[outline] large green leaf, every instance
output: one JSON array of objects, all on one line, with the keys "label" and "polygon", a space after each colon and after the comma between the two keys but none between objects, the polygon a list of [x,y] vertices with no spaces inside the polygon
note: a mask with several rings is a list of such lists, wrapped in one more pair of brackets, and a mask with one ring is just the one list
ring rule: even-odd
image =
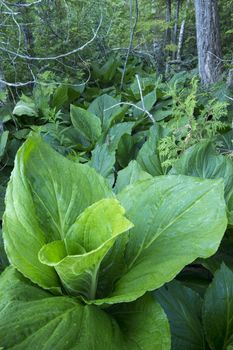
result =
[{"label": "large green leaf", "polygon": [[54,267],[64,285],[65,289],[73,294],[82,295],[89,299],[95,299],[98,281],[99,269],[101,262],[106,254],[113,245],[119,235],[128,230],[133,226],[124,216],[125,210],[121,207],[116,199],[103,199],[88,207],[77,219],[68,232],[64,241],[56,241],[43,246],[39,253],[40,262]]},{"label": "large green leaf", "polygon": [[[225,186],[225,197],[228,204],[229,210],[232,211],[233,216],[233,161],[228,158],[221,155],[217,154],[213,143],[209,141],[204,141],[197,144],[188,149],[175,164],[170,172],[172,174],[182,174],[191,176],[195,176],[205,178],[223,178]],[[231,220],[233,224],[233,219],[231,219]]]},{"label": "large green leaf", "polygon": [[113,125],[111,128],[110,128],[106,136],[105,141],[105,142],[109,144],[109,148],[112,150],[116,150],[118,147],[119,142],[121,139],[123,135],[131,135],[132,129],[133,128],[135,123],[133,122],[124,122]]},{"label": "large green leaf", "polygon": [[118,101],[112,97],[106,94],[103,95],[98,97],[90,104],[89,109],[87,110],[94,114],[101,119],[102,126],[104,131],[108,130],[112,123],[117,119],[124,115],[126,108],[118,106],[119,101]]},{"label": "large green leaf", "polygon": [[161,175],[165,173],[162,167],[162,160],[158,150],[158,144],[160,139],[167,136],[169,134],[169,130],[168,130],[164,128],[159,125],[155,125],[151,127],[149,132],[149,136],[147,140],[142,147],[139,152],[137,158],[138,163],[141,165],[142,169],[146,171],[153,176]]},{"label": "large green leaf", "polygon": [[121,328],[125,330],[125,340],[127,349],[134,349],[157,350],[170,349],[171,342],[170,339],[170,331],[168,322],[164,312],[160,305],[154,299],[154,303],[151,295],[147,294],[133,303],[125,303],[113,306],[109,311]]},{"label": "large green leaf", "polygon": [[231,153],[233,150],[233,131],[232,129],[226,133],[222,134],[218,134],[216,139],[218,144],[220,145],[218,147],[222,153]]},{"label": "large green leaf", "polygon": [[77,106],[71,105],[70,110],[71,116],[71,120],[74,127],[85,137],[92,143],[96,142],[99,137],[100,137],[101,133],[101,126],[100,119],[90,112]]},{"label": "large green leaf", "polygon": [[[156,101],[157,101],[156,90],[153,90],[153,91],[149,93],[145,96],[143,97],[145,110],[148,112],[150,112]],[[141,117],[146,113],[141,110],[143,107],[142,100],[135,105],[140,108],[137,108],[133,107],[133,116],[138,119],[139,118]]]},{"label": "large green leaf", "polygon": [[92,169],[87,166],[75,163],[65,158],[54,151],[38,137],[35,136],[28,139],[22,148],[18,151],[13,172],[8,187],[6,197],[6,210],[4,216],[3,230],[6,250],[11,263],[27,277],[44,288],[51,288],[59,286],[58,278],[53,268],[42,264],[38,259],[38,253],[43,246],[48,243],[54,241],[64,239],[68,231],[79,215],[89,206],[95,202],[105,197],[113,197],[112,193],[103,179]]},{"label": "large green leaf", "polygon": [[222,264],[221,268],[215,273],[213,281],[210,285],[205,295],[203,313],[203,318],[205,330],[208,342],[212,350],[227,350],[228,345],[232,344],[233,338],[233,272],[223,264]]},{"label": "large green leaf", "polygon": [[101,175],[107,179],[111,186],[113,184],[114,180],[114,166],[116,161],[115,154],[115,150],[111,149],[107,143],[103,143],[105,144],[97,144],[95,148],[92,152],[92,156],[90,162],[88,163],[90,167],[92,167]]},{"label": "large green leaf", "polygon": [[3,240],[2,236],[2,232],[0,229],[0,273],[4,270],[7,265],[8,267],[8,261],[4,248]]},{"label": "large green leaf", "polygon": [[3,214],[5,210],[5,201],[6,187],[1,185],[0,183],[0,221],[2,218]]},{"label": "large green leaf", "polygon": [[116,302],[133,300],[142,295],[146,291],[158,288],[170,280],[186,265],[192,262],[198,257],[206,258],[215,253],[224,234],[227,222],[225,211],[225,203],[223,195],[223,185],[222,180],[203,180],[195,178],[182,176],[163,176],[139,182],[127,187],[117,196],[126,211],[127,216],[135,227],[130,231],[129,240],[126,247],[125,258],[128,271],[117,281],[111,294],[102,300],[96,300],[99,304],[103,302]]},{"label": "large green leaf", "polygon": [[223,262],[230,268],[233,269],[233,253],[232,255],[233,249],[233,238],[231,232],[226,232],[226,233],[223,239],[219,248],[215,254],[209,258],[207,259],[199,259],[198,263],[200,263],[213,274],[218,270]]},{"label": "large green leaf", "polygon": [[[151,74],[146,77],[142,77],[138,78],[140,79],[141,90],[143,93],[143,95],[145,95],[149,92],[155,88],[156,80],[157,77],[155,75]],[[134,81],[129,87],[129,91],[133,96],[133,97],[137,99],[137,100],[140,99],[140,91],[138,81],[136,77]]]},{"label": "large green leaf", "polygon": [[120,165],[122,168],[126,167],[133,158],[134,160],[138,150],[138,139],[136,135],[131,136],[131,135],[126,134],[124,135],[123,135],[118,145],[117,154],[117,160]]},{"label": "large green leaf", "polygon": [[204,332],[201,321],[202,311],[202,305],[203,301],[198,294],[191,289],[183,286],[183,285],[175,280],[155,292],[155,296],[167,314],[171,326],[172,342],[172,350],[206,350]]},{"label": "large green leaf", "polygon": [[5,152],[7,144],[9,133],[9,131],[3,131],[0,135],[0,159],[2,158]]},{"label": "large green leaf", "polygon": [[60,85],[55,91],[52,98],[51,104],[54,109],[55,106],[56,110],[60,110],[64,104],[68,101],[68,89],[69,89],[67,85]]},{"label": "large green leaf", "polygon": [[144,171],[143,171],[141,167],[137,161],[134,160],[129,163],[127,167],[122,170],[118,172],[118,174],[115,187],[115,192],[117,193],[121,192],[124,188],[125,187],[134,183],[140,180],[150,179],[151,175]]},{"label": "large green leaf", "polygon": [[110,57],[104,65],[100,67],[99,65],[93,63],[91,67],[92,67],[93,71],[94,77],[101,79],[101,82],[106,81],[108,81],[107,82],[113,78],[116,72],[116,70],[119,64],[119,62],[114,55]]},{"label": "large green leaf", "polygon": [[81,84],[77,86],[72,86],[64,84],[65,85],[60,85],[55,91],[52,97],[51,106],[52,108],[56,107],[56,110],[60,110],[65,104],[69,104],[73,102],[75,100],[81,95],[85,88],[85,84]]},{"label": "large green leaf", "polygon": [[14,115],[19,117],[24,116],[33,117],[38,117],[35,105],[33,102],[34,101],[30,101],[26,102],[22,100],[20,100],[16,105],[13,111],[13,113]]},{"label": "large green leaf", "polygon": [[167,109],[169,110],[156,110],[153,114],[154,118],[155,116],[156,121],[160,121],[172,115],[172,109]]},{"label": "large green leaf", "polygon": [[164,313],[160,306],[148,295],[133,303],[119,306],[110,312],[103,311],[94,305],[83,305],[76,299],[66,296],[56,297],[32,284],[12,268],[8,268],[0,277],[0,344],[5,349],[23,350],[27,349],[44,350],[65,350],[69,349],[80,350],[100,350],[104,349],[119,350],[137,350],[141,349],[152,350],[170,350],[170,338],[168,322]]}]

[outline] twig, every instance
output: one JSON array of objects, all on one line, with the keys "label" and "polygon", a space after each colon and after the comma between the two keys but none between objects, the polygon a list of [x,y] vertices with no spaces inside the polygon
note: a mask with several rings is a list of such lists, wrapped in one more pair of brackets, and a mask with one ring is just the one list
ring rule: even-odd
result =
[{"label": "twig", "polygon": [[106,109],[104,109],[104,112],[112,109],[118,106],[125,105],[127,105],[135,108],[136,109],[137,109],[147,114],[147,116],[151,119],[154,124],[155,122],[154,117],[146,110],[132,103],[126,102],[120,102]]},{"label": "twig", "polygon": [[38,0],[32,3],[26,4],[27,3],[20,4],[22,3],[13,3],[5,2],[6,4],[10,6],[21,7],[30,7],[34,5],[38,4],[42,2],[42,0]]},{"label": "twig", "polygon": [[142,90],[138,74],[136,74],[137,83],[139,88],[140,96],[142,104],[143,111],[144,110],[146,110],[144,102]]},{"label": "twig", "polygon": [[140,95],[142,106],[143,111],[147,114],[152,121],[154,124],[155,122],[154,117],[148,112],[145,106],[143,95],[141,86],[140,82],[139,75],[136,74],[137,83],[139,88]]},{"label": "twig", "polygon": [[9,87],[21,87],[30,85],[35,84],[37,84],[43,86],[57,85],[61,85],[73,87],[79,87],[87,84],[89,77],[85,82],[78,84],[67,83],[59,82],[55,82],[49,83],[41,82],[37,80],[33,80],[25,82],[19,82],[11,83],[4,80],[0,79],[0,83],[2,83]]},{"label": "twig", "polygon": [[61,54],[56,56],[44,57],[34,57],[17,53],[2,47],[0,47],[0,50],[14,55],[23,59],[29,60],[42,61],[55,60],[69,56],[83,50],[86,47],[94,41],[97,35],[102,24],[103,17],[101,16],[100,21],[98,26],[92,38],[83,45],[80,47],[66,53]]},{"label": "twig", "polygon": [[231,100],[232,102],[233,100],[233,98],[230,97],[224,94],[224,96]]},{"label": "twig", "polygon": [[216,55],[210,51],[207,52],[207,53],[213,56],[218,60],[222,62],[229,62],[233,64],[233,59],[229,60],[223,59]]},{"label": "twig", "polygon": [[19,24],[15,18],[15,14],[7,5],[4,1],[0,0],[0,4],[2,4],[2,6],[3,6],[8,10],[10,15],[11,15],[12,19],[16,26],[18,31],[18,45],[17,52],[13,52],[14,56],[14,57],[11,61],[11,63],[15,63],[14,62],[16,58],[19,53],[20,48],[21,44],[21,39],[22,35],[21,28]]}]

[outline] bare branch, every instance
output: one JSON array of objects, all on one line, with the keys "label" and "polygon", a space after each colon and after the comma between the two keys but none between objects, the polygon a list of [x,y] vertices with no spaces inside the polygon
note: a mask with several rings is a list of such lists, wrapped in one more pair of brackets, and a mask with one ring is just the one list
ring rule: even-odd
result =
[{"label": "bare branch", "polygon": [[87,84],[87,81],[84,82],[79,84],[66,83],[56,82],[49,83],[41,82],[37,80],[33,80],[25,82],[19,82],[11,83],[6,81],[2,79],[0,79],[0,83],[2,83],[6,85],[6,86],[13,87],[21,87],[30,85],[34,84],[37,85],[46,86],[57,85],[61,85],[73,87],[80,87]]},{"label": "bare branch", "polygon": [[32,3],[26,4],[28,3],[13,3],[5,2],[5,4],[9,5],[7,6],[22,7],[30,7],[36,5],[43,2],[41,1],[43,0],[38,0]]},{"label": "bare branch", "polygon": [[21,44],[21,39],[22,35],[21,28],[15,17],[15,13],[10,9],[4,1],[0,0],[0,4],[2,4],[2,6],[3,6],[8,10],[10,15],[11,15],[12,19],[16,26],[18,31],[18,46],[17,50],[14,54],[14,58],[12,59],[12,63],[14,62],[16,58],[19,53],[20,48]]},{"label": "bare branch", "polygon": [[139,77],[137,73],[136,75],[137,83],[139,88],[140,96],[142,104],[143,111],[144,109],[145,111],[145,106],[143,96],[142,90]]},{"label": "bare branch", "polygon": [[44,57],[33,57],[28,55],[24,55],[10,50],[3,47],[0,47],[0,51],[1,50],[4,52],[15,55],[15,56],[26,60],[43,61],[56,60],[62,58],[64,58],[83,50],[85,48],[94,41],[97,35],[102,24],[103,18],[102,13],[101,16],[100,21],[96,30],[94,33],[93,37],[83,45],[80,47],[66,53],[61,54],[56,56]]},{"label": "bare branch", "polygon": [[218,60],[221,62],[229,62],[233,64],[233,59],[229,60],[223,59],[219,57],[210,51],[207,52],[207,53],[213,56]]},{"label": "bare branch", "polygon": [[154,117],[146,110],[132,103],[126,102],[120,102],[106,109],[104,109],[104,112],[112,109],[118,106],[125,105],[127,105],[133,107],[138,110],[142,111],[143,112],[151,119],[154,124],[155,122]]},{"label": "bare branch", "polygon": [[225,97],[232,101],[233,101],[233,98],[230,97],[224,94]]}]

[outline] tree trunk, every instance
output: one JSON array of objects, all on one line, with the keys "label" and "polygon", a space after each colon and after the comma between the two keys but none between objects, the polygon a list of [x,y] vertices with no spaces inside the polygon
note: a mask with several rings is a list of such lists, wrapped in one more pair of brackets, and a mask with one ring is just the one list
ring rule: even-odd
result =
[{"label": "tree trunk", "polygon": [[[176,5],[175,20],[173,32],[173,43],[175,46],[177,42],[177,38],[178,24],[179,19],[180,5],[180,0],[176,0]],[[173,59],[175,59],[176,53],[174,50],[173,55]]]},{"label": "tree trunk", "polygon": [[196,24],[197,45],[198,55],[198,59],[199,73],[201,80],[202,84],[207,85],[212,84],[218,81],[220,77],[221,73],[221,50],[220,33],[217,0],[195,0]]},{"label": "tree trunk", "polygon": [[186,5],[184,17],[181,24],[179,36],[177,48],[177,61],[181,61],[181,52],[183,44],[184,36],[185,26],[187,14],[190,1],[191,0],[186,0]]},{"label": "tree trunk", "polygon": [[0,92],[4,91],[6,88],[6,84],[2,81],[4,81],[4,75],[2,70],[0,67]]},{"label": "tree trunk", "polygon": [[233,68],[229,70],[227,80],[227,86],[229,89],[233,89]]},{"label": "tree trunk", "polygon": [[170,44],[171,42],[171,29],[169,25],[170,25],[171,21],[171,0],[166,0],[166,22],[169,27],[166,30],[166,44]]},{"label": "tree trunk", "polygon": [[[26,23],[21,25],[23,34],[24,34],[24,45],[29,55],[33,56],[34,54],[34,41],[33,34],[31,28],[27,23],[29,20],[30,16],[30,10],[26,7],[22,7],[20,10],[23,21],[23,23]],[[21,1],[18,3],[26,4],[26,2],[21,2]]]}]

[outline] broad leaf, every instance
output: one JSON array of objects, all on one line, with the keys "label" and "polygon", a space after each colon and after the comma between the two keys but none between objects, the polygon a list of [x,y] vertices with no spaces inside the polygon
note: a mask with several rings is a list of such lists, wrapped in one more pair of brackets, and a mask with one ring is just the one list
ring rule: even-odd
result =
[{"label": "broad leaf", "polygon": [[160,121],[168,117],[172,116],[173,112],[173,110],[172,106],[173,102],[172,98],[167,98],[166,96],[166,99],[163,99],[156,103],[155,107],[153,109],[153,113],[152,113],[156,121]]},{"label": "broad leaf", "polygon": [[0,278],[0,332],[1,346],[7,349],[13,349],[23,350],[27,349],[62,350],[72,349],[77,350],[100,350],[104,349],[119,350],[136,350],[140,349],[153,350],[170,350],[170,338],[168,322],[162,309],[150,296],[146,296],[133,303],[119,306],[110,312],[103,311],[95,306],[83,305],[76,299],[67,296],[55,297],[32,284],[12,268],[8,268]]},{"label": "broad leaf", "polygon": [[52,107],[54,107],[57,109],[55,110],[60,110],[64,104],[68,101],[68,86],[64,85],[60,85],[55,91],[53,95],[53,97],[51,103]]},{"label": "broad leaf", "polygon": [[226,233],[217,252],[211,257],[207,259],[203,259],[199,260],[200,263],[213,274],[218,270],[223,262],[230,268],[233,270],[233,253],[232,255],[233,249],[233,238],[231,234],[226,232]]},{"label": "broad leaf", "polygon": [[233,161],[227,158],[222,155],[218,155],[212,142],[204,141],[200,143],[195,145],[187,150],[175,164],[170,172],[172,174],[182,174],[191,176],[195,176],[205,178],[210,178],[214,179],[219,178],[223,178],[225,186],[225,197],[228,204],[229,211],[231,211],[229,218],[231,223],[233,223]]},{"label": "broad leaf", "polygon": [[116,70],[119,64],[119,62],[114,55],[110,57],[105,64],[101,67],[96,64],[93,63],[91,67],[92,67],[94,76],[98,78],[103,82],[103,81],[107,81],[107,82],[113,78],[116,72]]},{"label": "broad leaf", "polygon": [[[139,182],[127,187],[117,196],[126,211],[127,216],[135,227],[130,231],[129,240],[126,246],[125,256],[127,269],[124,275],[117,281],[111,294],[95,303],[128,301],[136,299],[147,291],[158,288],[172,279],[186,265],[192,262],[198,257],[206,258],[215,253],[224,234],[227,222],[225,211],[225,204],[223,196],[223,185],[221,180],[202,180],[190,177],[180,176],[165,176]],[[205,215],[203,220],[203,212]]]},{"label": "broad leaf", "polygon": [[68,160],[54,151],[38,137],[30,137],[19,151],[16,158],[15,165],[7,191],[6,198],[6,210],[4,216],[4,223],[3,228],[6,251],[11,262],[15,267],[34,282],[45,288],[59,287],[59,281],[54,269],[41,263],[38,258],[38,253],[43,246],[47,243],[65,238],[70,228],[80,214],[89,206],[95,202],[105,197],[113,197],[112,193],[103,179],[92,169],[87,166],[78,164]]},{"label": "broad leaf", "polygon": [[171,116],[172,114],[172,109],[168,110],[170,109],[166,110],[155,110],[157,111],[153,113],[153,117],[154,116],[156,121],[160,121],[165,119],[166,118]]},{"label": "broad leaf", "polygon": [[114,166],[116,161],[115,156],[115,151],[110,149],[110,148],[107,143],[105,143],[101,145],[97,144],[95,148],[92,152],[92,156],[90,162],[88,163],[90,167],[94,168],[97,172],[107,179],[111,186],[113,184],[114,180]]},{"label": "broad leaf", "polygon": [[8,264],[8,260],[5,252],[3,240],[2,236],[2,232],[0,229],[0,274],[5,268],[6,267],[7,267],[9,263]]},{"label": "broad leaf", "polygon": [[174,281],[156,291],[155,294],[156,298],[164,309],[168,317],[171,326],[172,342],[172,350],[205,350],[205,340],[204,333],[201,321],[202,311],[202,305],[203,301],[198,294],[189,288],[185,287],[180,283],[174,280]]},{"label": "broad leaf", "polygon": [[119,101],[118,101],[112,97],[106,94],[103,95],[98,97],[89,105],[88,111],[89,111],[101,119],[102,127],[104,131],[108,130],[114,121],[124,115],[126,108],[118,106]]},{"label": "broad leaf", "polygon": [[119,142],[121,139],[123,135],[131,135],[131,133],[135,123],[133,122],[124,122],[116,124],[109,129],[109,131],[106,136],[105,142],[108,143],[110,149],[112,150],[116,150],[118,147]]},{"label": "broad leaf", "polygon": [[0,159],[2,158],[5,152],[8,139],[9,133],[9,131],[3,131],[0,135]]},{"label": "broad leaf", "polygon": [[[113,306],[109,311],[121,328],[125,330],[125,340],[127,349],[133,349],[157,350],[170,349],[171,344],[170,337],[170,331],[168,322],[165,313],[157,301],[152,299],[151,295],[147,294],[133,303],[126,303]],[[132,344],[134,344],[132,348]]]},{"label": "broad leaf", "polygon": [[205,295],[203,313],[203,318],[205,330],[208,342],[212,350],[227,350],[228,345],[232,344],[233,336],[233,272],[223,264],[222,264],[221,268],[215,273],[213,281],[210,285]]},{"label": "broad leaf", "polygon": [[13,111],[13,113],[14,115],[19,117],[24,116],[33,117],[37,117],[37,113],[35,105],[33,102],[29,103],[30,102],[25,102],[21,100],[16,104],[16,105]]},{"label": "broad leaf", "polygon": [[40,250],[39,255],[40,261],[45,264],[54,267],[60,278],[66,290],[73,294],[82,295],[89,299],[94,299],[96,294],[98,279],[99,269],[101,262],[106,254],[113,245],[119,235],[128,230],[133,226],[124,216],[124,210],[116,199],[104,199],[88,207],[77,219],[68,232],[64,241],[57,241],[47,244]]},{"label": "broad leaf", "polygon": [[[149,93],[145,96],[143,97],[145,110],[148,112],[150,112],[156,101],[157,101],[156,90],[153,90],[153,91]],[[133,107],[133,116],[137,119],[141,117],[146,113],[141,110],[142,108],[143,110],[143,105],[141,101],[137,103],[136,106],[140,108],[140,109]]]},{"label": "broad leaf", "polygon": [[85,88],[85,84],[81,84],[78,86],[71,86],[67,85],[63,84],[65,85],[60,85],[55,91],[53,95],[51,103],[51,107],[56,108],[56,110],[60,110],[64,105],[72,103],[75,100],[81,95]]},{"label": "broad leaf", "polygon": [[[151,74],[149,76],[145,77],[140,77],[140,81],[141,89],[143,93],[143,95],[145,95],[149,92],[155,88],[156,78],[156,76]],[[136,99],[140,99],[140,92],[137,79],[135,78],[134,82],[130,85],[130,92]]]},{"label": "broad leaf", "polygon": [[6,187],[1,185],[0,186],[0,220],[2,220],[2,217],[5,210],[5,201]]},{"label": "broad leaf", "polygon": [[130,185],[140,180],[144,180],[152,178],[151,177],[151,175],[144,171],[142,169],[138,162],[134,160],[129,163],[127,167],[122,170],[118,172],[118,174],[115,187],[115,192],[118,193],[123,190],[126,186]]},{"label": "broad leaf", "polygon": [[149,136],[147,140],[143,145],[138,154],[137,159],[138,163],[141,165],[142,169],[146,171],[153,176],[161,175],[165,173],[162,167],[162,160],[159,153],[158,148],[159,140],[164,137],[165,137],[169,134],[168,130],[158,125],[156,125],[151,127],[149,132]]},{"label": "broad leaf", "polygon": [[226,153],[229,152],[229,153],[233,151],[233,131],[232,129],[226,133],[222,134],[218,134],[216,139],[218,144],[220,145],[218,147],[222,153]]},{"label": "broad leaf", "polygon": [[136,136],[136,135],[131,136],[131,135],[126,134],[124,135],[123,135],[118,145],[117,154],[117,160],[120,165],[122,168],[126,167],[131,160],[132,160],[133,158],[134,160],[138,150],[137,147],[138,140]]},{"label": "broad leaf", "polygon": [[71,120],[74,127],[85,137],[92,143],[96,142],[99,137],[100,137],[101,133],[101,126],[100,119],[90,112],[77,106],[71,105],[70,109],[71,113]]}]

